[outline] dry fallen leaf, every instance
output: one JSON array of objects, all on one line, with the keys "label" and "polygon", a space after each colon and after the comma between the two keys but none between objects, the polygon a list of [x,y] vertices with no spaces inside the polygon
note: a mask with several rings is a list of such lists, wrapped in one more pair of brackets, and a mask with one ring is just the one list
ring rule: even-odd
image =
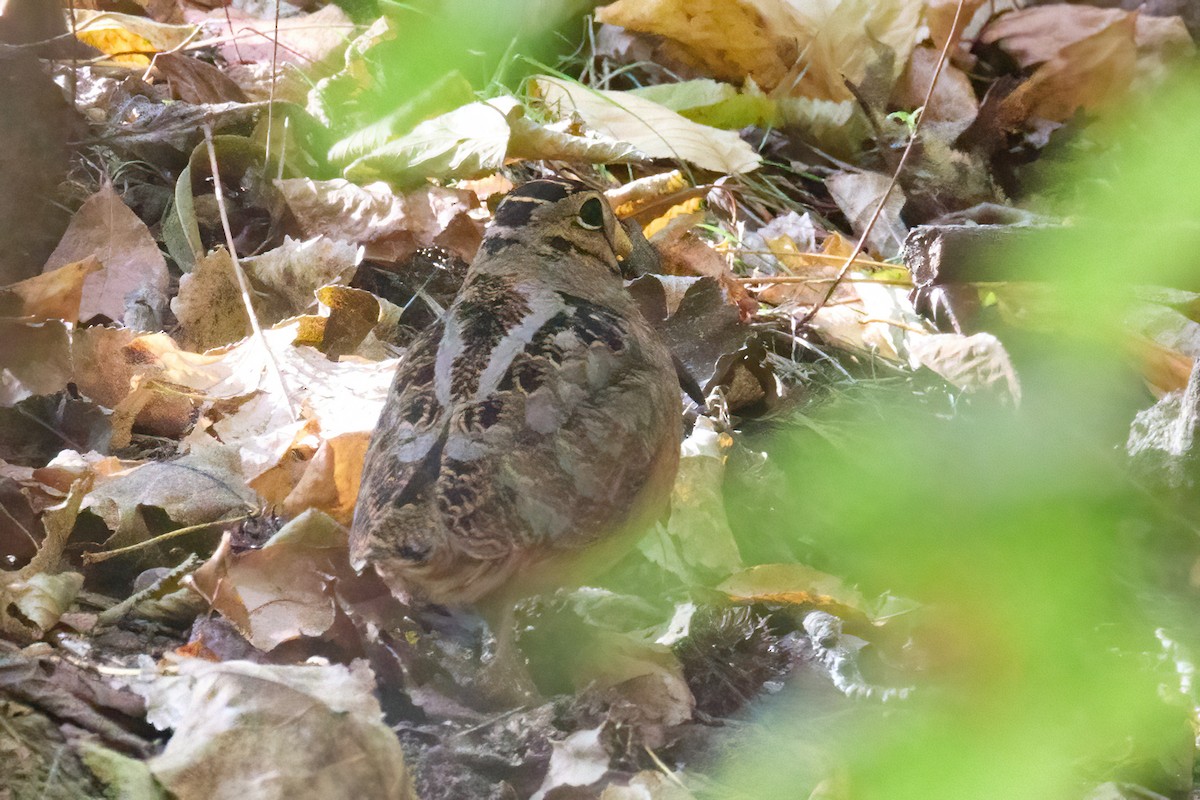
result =
[{"label": "dry fallen leaf", "polygon": [[235,267],[228,251],[222,247],[214,250],[197,261],[192,270],[181,277],[178,293],[171,301],[171,309],[181,326],[178,335],[181,346],[192,351],[201,352],[240,340],[250,333],[250,324],[235,273]]},{"label": "dry fallen leaf", "polygon": [[[850,222],[856,236],[860,236],[874,213],[891,181],[888,176],[873,172],[846,172],[837,172],[826,180],[826,184],[834,200]],[[903,244],[908,229],[900,217],[906,200],[899,186],[892,186],[887,199],[867,238],[866,247],[881,257],[888,258],[898,255]]]},{"label": "dry fallen leaf", "polygon": [[15,571],[0,570],[0,633],[17,641],[26,642],[37,640],[53,627],[61,616],[70,606],[83,583],[83,576],[76,572],[64,570],[62,560],[67,541],[74,527],[89,481],[85,479],[73,484],[67,497],[62,503],[47,509],[41,517],[45,535],[27,566]]},{"label": "dry fallen leaf", "polygon": [[176,53],[160,53],[154,61],[155,68],[161,76],[169,82],[175,95],[185,102],[195,104],[233,102],[247,102],[248,98],[243,90],[220,69],[200,59]]},{"label": "dry fallen leaf", "polygon": [[58,319],[73,323],[78,321],[84,281],[88,275],[103,268],[96,257],[90,257],[80,261],[70,263],[56,269],[0,289],[0,316],[11,317],[31,317],[37,319]]},{"label": "dry fallen leaf", "polygon": [[144,515],[147,509],[158,508],[180,527],[204,524],[243,515],[258,508],[258,499],[247,486],[241,472],[238,452],[214,443],[173,460],[152,461],[105,478],[97,478],[82,507],[99,517],[113,534],[107,542],[110,547],[121,547],[138,543],[148,538],[149,532]]},{"label": "dry fallen leaf", "polygon": [[249,786],[256,800],[284,800],[297,797],[369,797],[384,800],[416,800],[396,735],[384,724],[371,671],[363,660],[344,665],[271,666],[239,661],[213,663],[195,658],[179,661],[176,674],[132,683],[131,688],[147,698],[147,720],[160,729],[174,731],[162,752],[148,762],[155,776],[178,800],[246,800]]},{"label": "dry fallen leaf", "polygon": [[683,160],[705,169],[734,174],[752,171],[760,165],[762,159],[735,132],[724,131],[695,123],[657,103],[627,92],[594,90],[581,84],[541,75],[532,84],[534,94],[562,119],[577,113],[591,129],[620,142],[627,142],[649,157]]},{"label": "dry fallen leaf", "polygon": [[71,377],[71,342],[67,324],[56,320],[36,323],[0,318],[0,407],[9,407],[31,396],[52,394],[65,388]]},{"label": "dry fallen leaf", "polygon": [[[979,104],[967,73],[950,64],[944,64],[935,86],[933,95],[922,112],[922,130],[927,133],[932,129],[944,141],[951,141],[970,125],[978,113]],[[913,51],[909,64],[893,89],[891,105],[903,109],[922,108],[939,56],[938,51],[927,47],[919,47]]]},{"label": "dry fallen leaf", "polygon": [[[948,39],[952,39],[956,45],[962,37],[964,30],[971,22],[977,11],[984,6],[986,0],[930,0],[926,4],[924,16],[934,48],[939,51],[944,47]],[[959,23],[953,24],[957,13]],[[953,52],[953,43],[949,52]]]},{"label": "dry fallen leaf", "polygon": [[235,8],[220,8],[206,13],[186,12],[187,21],[205,25],[206,31],[220,42],[219,51],[228,64],[259,63],[279,63],[309,68],[340,53],[355,32],[354,24],[337,4],[330,4],[315,12],[285,17],[277,20],[270,14],[260,17]]},{"label": "dry fallen leaf", "polygon": [[168,278],[165,260],[147,226],[127,207],[109,183],[83,202],[58,245],[47,261],[43,272],[50,272],[64,265],[93,257],[97,257],[104,267],[86,277],[78,318],[84,322],[99,314],[113,321],[124,320],[127,296],[142,290],[165,296]]},{"label": "dry fallen leaf", "polygon": [[[325,236],[330,239],[364,246],[366,259],[395,263],[407,260],[419,247],[442,246],[467,261],[472,259],[482,237],[482,224],[466,215],[479,206],[476,196],[470,191],[431,186],[396,195],[384,182],[358,186],[343,180],[315,181],[308,179],[287,179],[277,182],[305,237]],[[465,237],[454,223],[460,218],[466,219],[475,236]]]},{"label": "dry fallen leaf", "polygon": [[809,0],[620,0],[597,10],[597,20],[646,33],[659,35],[680,43],[692,58],[705,65],[718,79],[739,83],[748,77],[765,90],[783,96],[789,95],[840,101],[853,99],[843,81],[863,82],[869,66],[876,61],[881,47],[891,52],[893,60],[892,78],[899,74],[915,42],[922,4],[898,0],[879,2],[864,0],[834,3]]},{"label": "dry fallen leaf", "polygon": [[213,608],[233,623],[254,646],[266,653],[284,642],[304,636],[315,637],[324,633],[334,623],[336,608],[331,584],[336,577],[350,575],[346,529],[322,512],[304,511],[278,531],[260,548],[238,553],[230,551],[228,533],[213,556],[191,575],[190,584]]},{"label": "dry fallen leaf", "polygon": [[1163,77],[1168,65],[1195,52],[1195,46],[1179,17],[1160,17],[1122,10],[1060,4],[1027,8],[1002,15],[985,27],[980,36],[981,42],[999,45],[1024,68],[1037,67],[1031,78],[1004,101],[1003,110],[1008,120],[1018,124],[1031,116],[1057,121],[1068,119],[1077,108],[1094,109],[1119,100],[1131,88],[1150,87]]},{"label": "dry fallen leaf", "polygon": [[181,46],[197,34],[197,28],[193,25],[172,25],[159,22],[143,17],[120,13],[75,8],[73,30],[78,39],[112,57],[113,61],[136,67],[148,66],[154,53],[173,50]]}]

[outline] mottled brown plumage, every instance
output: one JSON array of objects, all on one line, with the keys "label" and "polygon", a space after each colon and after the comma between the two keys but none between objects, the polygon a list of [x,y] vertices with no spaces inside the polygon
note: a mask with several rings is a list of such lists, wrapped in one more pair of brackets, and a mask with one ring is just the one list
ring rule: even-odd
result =
[{"label": "mottled brown plumage", "polygon": [[372,567],[400,596],[451,605],[511,603],[514,599],[578,580],[619,555],[666,507],[678,460],[681,431],[680,393],[671,355],[624,290],[618,260],[629,252],[631,242],[601,194],[571,181],[543,180],[520,186],[502,202],[459,294],[443,319],[418,337],[401,364],[368,451],[351,537],[351,555],[356,568]]}]

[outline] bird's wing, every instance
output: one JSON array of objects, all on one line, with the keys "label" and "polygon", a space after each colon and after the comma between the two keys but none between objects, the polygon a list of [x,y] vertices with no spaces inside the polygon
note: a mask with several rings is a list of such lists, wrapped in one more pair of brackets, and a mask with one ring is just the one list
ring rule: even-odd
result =
[{"label": "bird's wing", "polygon": [[475,557],[501,557],[515,546],[574,549],[602,537],[623,523],[634,499],[650,480],[663,463],[663,446],[678,452],[679,394],[668,353],[654,340],[644,322],[579,297],[555,291],[549,301],[533,304],[541,323],[510,345],[504,360],[489,362],[475,394],[452,404],[437,488],[439,513],[461,547]]}]

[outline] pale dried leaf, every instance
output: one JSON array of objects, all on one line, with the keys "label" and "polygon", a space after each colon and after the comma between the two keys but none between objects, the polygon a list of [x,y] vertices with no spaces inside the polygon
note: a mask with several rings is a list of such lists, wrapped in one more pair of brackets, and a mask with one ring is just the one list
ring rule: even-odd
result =
[{"label": "pale dried leaf", "polygon": [[71,263],[0,289],[0,315],[7,317],[31,317],[37,319],[59,319],[73,323],[78,321],[84,281],[88,275],[102,268],[100,262],[93,256],[80,261]]},{"label": "pale dried leaf", "polygon": [[552,742],[552,750],[546,776],[538,792],[530,800],[542,800],[548,792],[557,787],[586,787],[600,780],[608,770],[610,758],[601,741],[602,725],[592,729],[582,730],[571,733],[563,741]]},{"label": "pale dried leaf", "polygon": [[192,12],[187,13],[188,21],[204,24],[206,30],[220,42],[219,50],[225,61],[231,64],[247,63],[286,64],[308,69],[321,62],[337,58],[355,33],[355,25],[337,4],[329,4],[315,12],[276,19],[272,13],[262,16],[252,15],[234,8],[221,8],[203,14]]},{"label": "pale dried leaf", "polygon": [[264,302],[259,314],[260,324],[271,325],[287,317],[306,312],[316,303],[314,293],[321,287],[329,284],[349,282],[361,259],[361,248],[322,236],[301,240],[285,237],[283,245],[260,255],[243,259],[242,263],[259,297],[266,296],[277,302]]},{"label": "pale dried leaf", "polygon": [[184,348],[197,352],[202,352],[240,340],[250,333],[251,327],[229,252],[222,246],[198,260],[192,270],[180,277],[178,294],[170,301],[171,309],[180,323],[179,342]]},{"label": "pale dried leaf", "polygon": [[479,207],[478,200],[471,191],[428,186],[402,194],[395,193],[384,182],[358,186],[344,180],[314,181],[307,179],[288,179],[276,182],[305,237],[326,236],[331,239],[362,245],[366,248],[366,258],[394,262],[406,260],[419,248],[445,243],[453,252],[468,261],[474,257],[475,251],[452,247],[455,242],[444,238],[455,219]]},{"label": "pale dried leaf", "polygon": [[[871,172],[839,172],[827,179],[826,184],[834,200],[850,222],[856,236],[861,236],[891,182],[888,176]],[[892,186],[883,209],[876,220],[867,239],[867,247],[882,258],[896,257],[902,247],[908,229],[900,217],[905,203],[904,194],[898,186]]]},{"label": "pale dried leaf", "polygon": [[190,658],[178,664],[178,674],[132,685],[148,702],[147,720],[161,729],[175,729],[162,753],[148,762],[156,778],[181,800],[246,800],[249,785],[258,800],[286,800],[297,797],[369,797],[381,800],[416,800],[396,735],[383,723],[381,709],[373,694],[375,680],[365,662],[357,661],[348,666],[265,666],[237,660],[217,664]]},{"label": "pale dried leaf", "polygon": [[102,314],[115,322],[122,320],[125,314],[127,296],[141,289],[166,295],[168,278],[165,260],[147,226],[125,205],[109,183],[84,202],[73,218],[57,247],[48,259],[43,272],[49,272],[67,264],[95,256],[104,267],[86,277],[79,312],[79,319],[85,321]]},{"label": "pale dried leaf", "polygon": [[31,396],[52,394],[65,388],[71,377],[71,350],[70,335],[64,322],[56,321],[30,323],[12,319],[0,318],[0,407],[9,407]]},{"label": "pale dried leaf", "polygon": [[142,542],[147,533],[142,507],[158,508],[181,527],[203,524],[246,514],[258,507],[258,499],[247,486],[241,471],[239,453],[231,448],[213,443],[174,460],[153,461],[105,479],[98,479],[82,506],[102,519],[113,535],[107,542],[113,548]]},{"label": "pale dried leaf", "polygon": [[541,76],[533,81],[534,90],[550,110],[562,117],[578,114],[589,127],[617,141],[627,142],[650,157],[684,160],[706,169],[734,174],[752,171],[760,165],[762,159],[735,133],[700,125],[656,103],[628,92],[601,91],[556,78]]},{"label": "pale dried leaf", "polygon": [[52,628],[70,607],[83,583],[83,575],[76,572],[65,572],[53,574],[40,573],[0,586],[0,600],[5,610],[3,616],[4,626],[10,633],[12,621],[18,620],[28,636],[33,639],[39,638]]},{"label": "pale dried leaf", "polygon": [[677,782],[678,779],[657,770],[642,770],[634,775],[625,786],[609,784],[601,794],[599,800],[695,800],[695,796]]},{"label": "pale dried leaf", "polygon": [[60,571],[66,543],[75,525],[88,484],[87,480],[72,483],[68,496],[60,503],[47,509],[42,516],[42,524],[45,534],[35,554],[28,564],[16,571],[0,571],[0,632],[21,642],[33,641],[42,637],[70,606],[83,583],[83,576],[76,572]]},{"label": "pale dried leaf", "polygon": [[894,77],[899,73],[914,43],[923,4],[904,1],[874,2],[867,0],[834,3],[804,0],[620,0],[597,10],[597,20],[674,40],[685,48],[689,56],[703,64],[719,79],[740,83],[747,77],[772,94],[839,100],[853,100],[843,81],[862,82],[880,46],[894,53]]},{"label": "pale dried leaf", "polygon": [[615,140],[588,129],[577,135],[571,129],[579,127],[566,124],[538,125],[523,117],[516,117],[510,121],[511,133],[508,149],[508,158],[535,160],[557,160],[600,164],[633,163],[649,160],[648,156],[629,143]]},{"label": "pale dried leaf", "polygon": [[1059,122],[1066,121],[1080,109],[1097,109],[1118,101],[1132,85],[1136,63],[1136,54],[1134,44],[1135,16],[1119,19],[1088,37],[1067,44],[1052,58],[1037,69],[1032,76],[1004,99],[1001,104],[1002,118],[1018,123],[1034,118]]},{"label": "pale dried leaf", "polygon": [[323,634],[334,622],[337,607],[329,585],[336,575],[349,571],[346,528],[319,511],[305,511],[285,525],[260,548],[239,553],[230,552],[227,535],[215,554],[192,575],[192,585],[212,607],[232,622],[254,646],[263,651],[270,651],[283,642],[306,636],[313,637]]}]

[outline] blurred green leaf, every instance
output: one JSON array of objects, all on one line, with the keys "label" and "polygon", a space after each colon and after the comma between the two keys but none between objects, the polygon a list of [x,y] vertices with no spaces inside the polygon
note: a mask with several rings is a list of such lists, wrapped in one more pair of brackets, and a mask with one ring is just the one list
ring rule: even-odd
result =
[{"label": "blurred green leaf", "polygon": [[854,799],[925,800],[1079,797],[1104,780],[1131,780],[1174,797],[1191,787],[1192,734],[1189,708],[1154,637],[1162,595],[1191,589],[1155,583],[1148,565],[1164,514],[1130,478],[1121,447],[1134,410],[1153,401],[1122,361],[1120,320],[1135,283],[1194,284],[1194,260],[1200,240],[1200,166],[1191,155],[1200,136],[1200,84],[1189,76],[1095,132],[1094,158],[1073,166],[1063,178],[1090,187],[1077,226],[1059,242],[1022,255],[1052,265],[1060,283],[1054,332],[1000,336],[1012,353],[1025,393],[1018,411],[966,406],[949,418],[901,401],[842,421],[846,435],[833,446],[819,437],[797,433],[778,445],[775,456],[802,496],[779,497],[779,518],[792,520],[793,530],[760,529],[761,538],[804,537],[827,557],[822,568],[858,583],[868,595],[890,591],[922,602],[916,644],[925,668],[914,698],[889,714],[864,704],[857,713],[828,719],[806,715],[801,688],[792,690],[763,720],[767,731],[752,755],[731,759],[722,781],[728,797],[801,797],[845,766]]}]

